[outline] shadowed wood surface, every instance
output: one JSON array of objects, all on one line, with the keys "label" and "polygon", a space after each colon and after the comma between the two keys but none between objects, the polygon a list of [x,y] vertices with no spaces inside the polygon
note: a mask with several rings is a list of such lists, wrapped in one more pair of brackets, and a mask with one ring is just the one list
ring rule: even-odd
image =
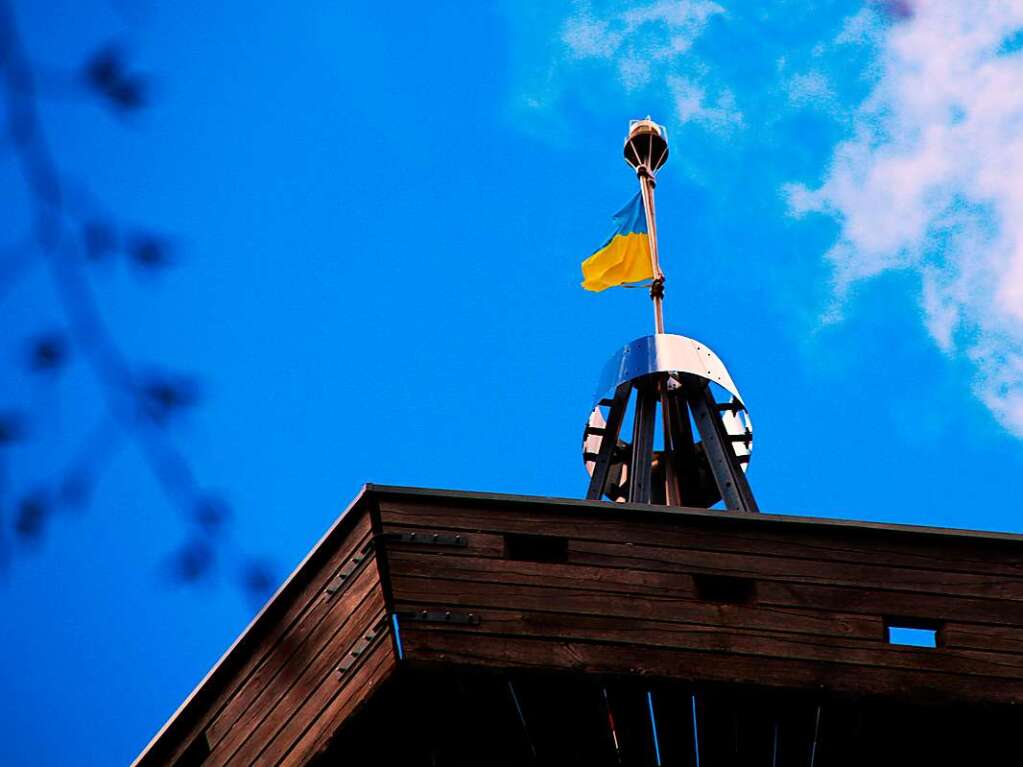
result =
[{"label": "shadowed wood surface", "polygon": [[372,520],[367,503],[359,502],[335,525],[236,644],[138,760],[139,765],[176,765],[180,767],[292,763],[305,763],[312,754],[323,748],[326,736],[335,729],[335,720],[357,708],[396,667],[379,562],[373,547]]},{"label": "shadowed wood surface", "polygon": [[[473,623],[402,621],[402,635],[409,661],[504,668],[562,669],[595,674],[637,674],[693,680],[825,689],[843,693],[894,696],[906,700],[1023,702],[1023,538],[965,535],[922,528],[836,523],[801,524],[803,520],[708,512],[629,513],[610,504],[554,508],[538,503],[506,504],[500,499],[448,499],[444,504],[425,496],[382,497],[378,503],[387,549],[394,607],[401,617],[423,610],[472,613]],[[528,551],[509,560],[509,540],[536,535],[563,540],[556,562],[542,552],[531,562]],[[933,627],[937,647],[925,648],[891,644],[887,626]],[[463,536],[463,547],[425,546],[403,542],[413,533]],[[723,584],[726,593],[706,593],[708,584]]]},{"label": "shadowed wood surface", "polygon": [[[648,708],[655,688],[675,727],[666,729],[663,744],[677,756],[663,764],[694,764],[694,735],[680,736],[677,720],[694,701],[708,749],[701,764],[730,763],[766,749],[820,748],[835,763],[856,752],[869,762],[863,736],[896,753],[882,712],[889,708],[925,730],[915,705],[989,733],[980,722],[1013,721],[1014,703],[1023,702],[1023,536],[622,504],[367,486],[135,763],[184,767],[330,764],[382,754],[409,764],[656,764]],[[933,648],[892,644],[889,627],[926,629],[934,639]],[[829,738],[818,745],[816,713],[826,700]],[[773,712],[786,737],[767,730],[766,712]],[[934,754],[951,753],[962,744],[953,738]],[[572,745],[557,733],[577,732]],[[408,736],[391,737],[396,722]]]}]

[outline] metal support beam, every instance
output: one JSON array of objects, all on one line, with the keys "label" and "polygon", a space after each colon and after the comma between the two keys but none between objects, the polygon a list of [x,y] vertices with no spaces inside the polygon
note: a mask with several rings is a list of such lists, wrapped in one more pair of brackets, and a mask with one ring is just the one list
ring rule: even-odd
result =
[{"label": "metal support beam", "polygon": [[667,376],[663,376],[659,381],[658,385],[660,397],[664,450],[662,459],[664,463],[664,493],[665,503],[670,506],[681,506],[680,467],[675,455],[673,444],[684,440],[684,434],[681,437],[674,435],[675,423],[678,419],[676,412],[680,407],[686,411],[686,406],[684,402],[680,403],[674,396],[675,392],[668,387],[672,380]]},{"label": "metal support beam", "polygon": [[684,384],[687,400],[693,413],[714,478],[727,509],[736,511],[760,512],[719,414],[717,404],[706,382],[690,377]]},{"label": "metal support beam", "polygon": [[656,381],[646,380],[636,386],[637,393],[634,414],[632,449],[631,461],[629,467],[629,492],[628,501],[636,503],[650,503],[651,499],[653,447],[658,389]]},{"label": "metal support beam", "polygon": [[670,505],[699,505],[700,487],[699,474],[697,470],[698,458],[690,419],[689,408],[681,385],[673,385],[673,379],[669,377],[663,381],[662,408],[665,414],[665,456],[678,487],[678,499],[673,501],[670,494],[666,496]]},{"label": "metal support beam", "polygon": [[610,410],[605,426],[586,497],[590,500],[601,500],[607,488],[608,476],[632,389],[631,383],[627,382],[618,386],[610,406]]}]

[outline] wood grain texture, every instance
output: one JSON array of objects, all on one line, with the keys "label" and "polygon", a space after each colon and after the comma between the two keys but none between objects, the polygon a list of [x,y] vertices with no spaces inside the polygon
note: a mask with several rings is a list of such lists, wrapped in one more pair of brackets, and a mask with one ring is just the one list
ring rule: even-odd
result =
[{"label": "wood grain texture", "polygon": [[371,540],[370,518],[360,496],[354,502],[293,574],[137,759],[135,767],[152,767],[175,764],[189,746],[198,738],[206,739],[205,730],[235,698],[241,689],[257,670],[266,670],[265,663],[287,634],[303,621],[319,596],[351,555]]},{"label": "wood grain texture", "polygon": [[899,700],[931,704],[962,703],[1014,704],[1023,701],[1023,688],[1018,679],[983,678],[950,674],[939,676],[921,669],[834,664],[777,657],[730,655],[726,662],[717,662],[705,652],[614,643],[572,642],[509,636],[494,637],[485,642],[468,642],[456,632],[417,628],[402,632],[407,655],[411,663],[502,669],[560,670],[583,674],[645,677],[811,690],[889,697]]},{"label": "wood grain texture", "polygon": [[[301,662],[300,653],[315,653],[317,643],[323,641],[317,631],[325,622],[327,632],[337,628],[337,621],[342,620],[375,588],[379,587],[372,554],[367,555],[345,591],[332,595],[326,593],[325,585],[307,601],[305,609],[269,651],[252,674],[243,680],[206,730],[210,747],[215,749],[228,732],[233,728],[241,715],[253,705],[260,703],[260,698],[276,688],[271,685],[277,676],[294,664]],[[360,530],[361,536],[342,548],[336,560],[337,568],[332,568],[326,583],[333,581],[336,572],[361,551],[370,540],[369,530]]]},{"label": "wood grain texture", "polygon": [[[619,596],[649,597],[663,600],[698,598],[691,576],[702,569],[665,571],[604,567],[592,565],[552,564],[499,560],[447,554],[437,560],[438,554],[395,549],[389,553],[394,577],[442,577],[446,579],[494,583],[497,588],[502,584],[583,590],[608,597]],[[930,593],[882,588],[861,588],[855,585],[821,585],[800,581],[774,580],[758,577],[756,587],[756,600],[759,605],[786,608],[805,608],[840,613],[857,613],[877,616],[898,615],[929,617],[936,620],[981,622],[1007,626],[1023,626],[1023,604],[1003,600],[960,597],[937,592]]]},{"label": "wood grain texture", "polygon": [[[477,625],[463,626],[415,624],[402,631],[414,637],[440,632],[453,637],[460,636],[467,645],[483,645],[505,637],[533,638],[571,643],[597,642],[634,648],[657,647],[684,649],[707,653],[704,664],[715,662],[726,663],[733,656],[769,657],[801,661],[926,671],[940,674],[1015,679],[1023,694],[1023,659],[1014,654],[961,649],[947,651],[888,644],[873,638],[791,632],[780,629],[759,630],[743,627],[637,619],[622,620],[616,617],[586,616],[572,613],[538,612],[489,607],[472,609],[481,622]],[[416,659],[412,652],[408,650],[408,658]]]},{"label": "wood grain texture", "polygon": [[900,536],[905,540],[931,539],[945,545],[966,544],[972,546],[1004,544],[1017,553],[1023,542],[1023,534],[948,528],[823,517],[815,517],[765,513],[746,513],[708,509],[583,500],[567,498],[489,493],[367,484],[363,492],[381,508],[397,502],[403,507],[414,506],[419,507],[432,506],[447,509],[481,509],[501,513],[511,510],[527,514],[538,510],[555,518],[566,518],[598,515],[610,521],[666,522],[671,525],[694,523],[709,528],[720,523],[733,530],[737,526],[759,533],[785,531],[808,534],[817,531],[842,538],[859,534]]},{"label": "wood grain texture", "polygon": [[252,680],[262,686],[250,697],[252,702],[223,735],[221,740],[214,745],[208,764],[249,764],[262,749],[262,745],[275,736],[293,714],[320,685],[332,690],[339,685],[331,678],[332,672],[345,653],[364,633],[381,620],[384,612],[383,595],[373,567],[367,567],[331,604],[331,609],[310,635],[299,644],[282,647],[282,653],[288,653],[279,673],[269,679]]},{"label": "wood grain texture", "polygon": [[442,577],[412,577],[396,574],[391,582],[400,609],[422,609],[434,604],[470,609],[497,608],[511,605],[535,615],[538,621],[548,612],[578,615],[581,621],[593,617],[607,620],[610,625],[628,627],[632,621],[655,620],[669,623],[769,630],[783,629],[790,632],[864,639],[875,643],[884,637],[883,620],[877,616],[765,605],[714,604],[697,600],[694,595],[680,597],[663,591],[644,594],[610,594],[600,589],[589,589],[583,580],[570,587],[552,588],[548,586],[453,580]]},{"label": "wood grain texture", "polygon": [[867,589],[834,588],[759,581],[754,605],[718,605],[700,600],[689,576],[620,569],[493,560],[448,555],[439,561],[436,554],[391,551],[393,590],[400,599],[420,607],[442,604],[467,608],[513,604],[529,610],[555,610],[628,619],[643,618],[763,629],[782,628],[789,631],[865,638],[879,642],[885,638],[883,616],[927,616],[944,623],[942,646],[1023,654],[1023,628],[1010,622],[1023,620],[1023,616],[998,602]]},{"label": "wood grain texture", "polygon": [[624,521],[620,512],[603,514],[600,508],[568,514],[549,513],[530,507],[522,509],[497,509],[484,506],[471,508],[460,505],[446,508],[435,503],[400,503],[384,500],[380,502],[380,516],[387,529],[441,527],[454,531],[491,533],[516,532],[567,536],[579,541],[594,541],[679,547],[717,552],[746,553],[812,561],[858,563],[880,559],[890,565],[933,571],[1001,575],[1023,578],[1023,540],[1016,542],[928,534],[925,527],[918,534],[899,528],[853,527],[848,524],[830,529],[825,526],[802,527],[796,524],[779,523],[778,529],[764,528],[746,515],[732,513],[732,517],[676,514],[665,520],[663,515]]},{"label": "wood grain texture", "polygon": [[[385,616],[382,596],[375,594],[359,610],[356,616],[359,628],[346,633],[336,644],[331,645],[309,669],[298,678],[274,708],[267,713],[239,750],[224,764],[247,765],[261,762],[276,763],[310,727],[322,727],[320,719],[326,707],[337,695],[350,696],[350,688],[357,687],[365,670],[365,654],[340,680],[335,670],[348,651],[371,627],[378,626]],[[383,646],[388,653],[392,652],[388,631],[380,631],[372,649]]]},{"label": "wood grain texture", "polygon": [[[367,486],[346,517],[330,531],[140,758],[139,766],[173,765],[183,753],[203,767],[238,767],[255,764],[305,765],[330,752],[332,740],[357,711],[371,717],[373,696],[421,695],[397,682],[496,671],[567,675],[580,684],[606,679],[755,688],[887,698],[903,703],[1023,704],[1023,536],[579,501]],[[405,661],[398,660],[388,617],[391,612],[473,612],[479,624],[458,625],[400,619]],[[891,645],[884,627],[900,621],[935,626],[940,646],[928,649]],[[460,534],[468,545],[452,546],[394,540],[402,532]],[[324,590],[360,552],[368,553],[334,595]],[[356,645],[361,648],[351,668],[339,676],[335,669]],[[369,644],[357,644],[374,628]]]},{"label": "wood grain texture", "polygon": [[307,764],[323,749],[349,716],[356,712],[388,679],[398,666],[391,648],[386,638],[375,646],[366,658],[357,680],[333,697],[321,711],[315,727],[309,727],[302,733],[300,738],[278,763],[284,767],[296,767]]},{"label": "wood grain texture", "polygon": [[[463,610],[480,617],[479,626],[413,624],[403,629],[409,660],[583,671],[587,673],[647,674],[655,671],[628,661],[641,651],[676,654],[669,676],[757,684],[754,670],[763,665],[765,684],[788,686],[835,686],[839,691],[1004,702],[1023,701],[1023,540],[950,535],[879,526],[755,524],[746,516],[666,515],[601,515],[600,508],[547,510],[536,504],[472,504],[460,498],[448,505],[422,495],[397,501],[383,497],[378,506],[386,532],[424,531],[463,534],[468,545],[456,550],[387,541],[391,589],[397,610]],[[563,562],[508,560],[505,534],[556,536],[565,539]],[[941,625],[939,648],[923,649],[889,644],[885,622],[899,618]],[[708,599],[697,579],[710,577],[749,583],[749,600],[733,604]],[[528,647],[542,656],[531,660],[516,654]]]}]

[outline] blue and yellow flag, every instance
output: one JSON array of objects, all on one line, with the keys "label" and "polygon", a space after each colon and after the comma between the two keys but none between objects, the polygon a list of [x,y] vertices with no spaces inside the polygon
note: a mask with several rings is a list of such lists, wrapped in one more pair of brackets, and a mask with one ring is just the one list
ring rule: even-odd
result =
[{"label": "blue and yellow flag", "polygon": [[582,263],[583,281],[581,286],[590,291],[601,291],[611,287],[653,278],[645,209],[641,193],[637,193],[635,197],[613,217],[617,229],[605,244]]}]

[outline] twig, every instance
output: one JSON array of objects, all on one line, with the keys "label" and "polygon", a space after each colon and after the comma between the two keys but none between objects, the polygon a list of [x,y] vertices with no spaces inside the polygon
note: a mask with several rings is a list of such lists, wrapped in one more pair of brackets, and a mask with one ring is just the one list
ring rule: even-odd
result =
[{"label": "twig", "polygon": [[[76,217],[75,205],[69,206],[61,176],[52,155],[39,117],[37,79],[21,42],[9,0],[0,0],[0,73],[5,91],[8,135],[32,201],[34,217],[31,239],[36,253],[43,257],[56,290],[73,338],[103,390],[105,405],[111,419],[139,448],[168,500],[183,513],[190,524],[210,524],[196,519],[196,510],[206,501],[187,458],[142,404],[147,392],[107,326],[83,266],[87,244],[77,241],[83,227],[71,231],[65,222]],[[0,263],[0,293],[8,289],[36,259],[29,257]]]}]

